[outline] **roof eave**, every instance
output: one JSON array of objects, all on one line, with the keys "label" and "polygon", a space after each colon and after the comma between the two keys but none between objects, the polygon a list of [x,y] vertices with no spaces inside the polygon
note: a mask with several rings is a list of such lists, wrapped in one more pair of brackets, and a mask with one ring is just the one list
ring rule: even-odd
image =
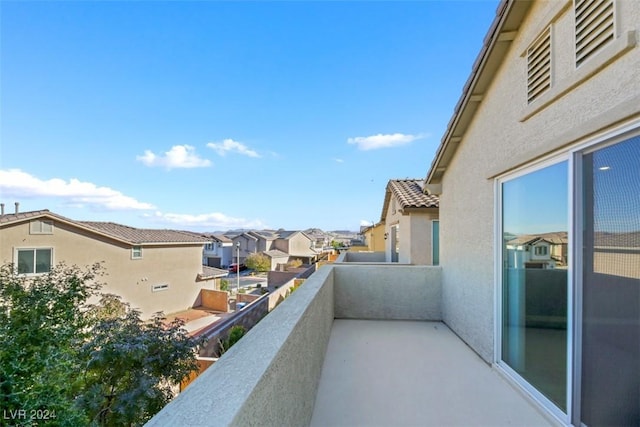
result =
[{"label": "roof eave", "polygon": [[493,80],[493,76],[502,63],[531,5],[534,0],[503,0],[498,7],[496,16],[485,38],[483,46],[473,66],[472,71],[463,89],[463,93],[455,108],[454,113],[447,127],[425,180],[426,185],[440,184],[443,176],[475,115],[483,99]]}]

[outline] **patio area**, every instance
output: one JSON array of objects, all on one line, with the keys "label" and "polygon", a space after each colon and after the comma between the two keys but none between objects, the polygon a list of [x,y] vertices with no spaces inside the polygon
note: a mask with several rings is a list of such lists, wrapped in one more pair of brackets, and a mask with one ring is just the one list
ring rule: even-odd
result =
[{"label": "patio area", "polygon": [[316,397],[311,424],[316,427],[335,426],[553,426],[523,395],[518,392],[494,369],[486,363],[441,322],[386,320],[356,320],[334,319]]}]

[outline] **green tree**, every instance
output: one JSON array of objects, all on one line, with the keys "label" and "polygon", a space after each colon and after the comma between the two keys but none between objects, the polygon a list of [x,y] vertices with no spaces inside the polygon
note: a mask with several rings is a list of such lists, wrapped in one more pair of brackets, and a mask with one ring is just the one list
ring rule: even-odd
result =
[{"label": "green tree", "polygon": [[261,272],[265,272],[270,270],[271,266],[271,259],[262,253],[252,253],[247,257],[245,261],[245,265],[249,268]]},{"label": "green tree", "polygon": [[220,284],[220,290],[223,291],[228,291],[229,289],[229,281],[226,279],[221,279]]},{"label": "green tree", "polygon": [[[168,326],[162,313],[156,313],[150,321],[142,321],[139,311],[131,308],[128,304],[120,302],[122,308],[115,310],[110,310],[109,315],[99,317],[92,329],[91,339],[86,342],[82,349],[82,355],[87,364],[84,379],[84,391],[79,400],[80,404],[85,410],[91,421],[99,425],[139,425],[148,420],[173,398],[173,387],[197,368],[194,350],[197,344],[182,327],[184,322],[176,319]],[[113,305],[113,296],[108,296],[107,300]]]},{"label": "green tree", "polygon": [[241,325],[235,325],[230,328],[229,333],[226,339],[219,340],[219,347],[220,345],[219,356],[221,356],[226,352],[246,334],[246,329]]},{"label": "green tree", "polygon": [[[82,378],[77,374],[83,369],[83,362],[80,356],[80,347],[89,337],[90,322],[84,314],[88,308],[87,299],[96,292],[98,285],[90,285],[99,274],[97,265],[83,271],[75,267],[69,268],[62,266],[45,275],[31,278],[15,274],[13,265],[0,266],[0,359],[0,406],[6,411],[25,410],[27,414],[37,410],[45,410],[54,417],[57,425],[82,425],[87,423],[86,414],[76,405],[75,396],[81,393],[83,386]],[[10,422],[21,422],[17,419]]]},{"label": "green tree", "polygon": [[16,274],[12,266],[0,266],[0,405],[4,410],[44,410],[56,416],[50,424],[65,426],[88,425],[139,425],[149,419],[173,397],[171,386],[177,383],[196,367],[194,350],[198,343],[190,338],[179,321],[167,325],[160,312],[150,321],[141,321],[140,313],[110,294],[103,297],[98,305],[93,306],[88,303],[91,296],[96,296],[100,286],[96,281],[103,271],[97,264],[83,271],[75,267],[61,265],[48,274],[31,278]]}]

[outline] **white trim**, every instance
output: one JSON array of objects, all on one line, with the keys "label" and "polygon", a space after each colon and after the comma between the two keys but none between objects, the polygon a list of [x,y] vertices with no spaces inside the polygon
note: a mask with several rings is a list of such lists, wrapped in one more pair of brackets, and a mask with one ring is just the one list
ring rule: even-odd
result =
[{"label": "white trim", "polygon": [[[561,423],[580,423],[581,411],[582,312],[583,260],[582,248],[583,210],[583,191],[584,185],[582,160],[584,155],[625,141],[640,136],[640,118],[636,118],[623,124],[584,138],[572,145],[521,167],[494,178],[494,216],[495,220],[494,253],[495,264],[494,268],[495,284],[494,311],[495,315],[494,328],[494,363],[497,369],[511,379]],[[547,398],[519,374],[502,361],[502,291],[503,269],[502,236],[504,231],[502,227],[502,184],[563,161],[568,163],[567,187],[568,195],[568,230],[569,258],[567,266],[567,290],[567,405],[566,414],[554,403]]]},{"label": "white trim", "polygon": [[572,377],[571,382],[571,397],[577,397],[570,401],[570,422],[579,422],[581,411],[581,390],[582,362],[581,352],[582,346],[582,314],[583,256],[582,252],[583,244],[583,236],[582,232],[584,224],[582,215],[577,215],[578,212],[583,212],[584,201],[583,158],[584,152],[574,152],[572,157],[573,169],[572,182],[573,198],[573,214],[570,232],[569,241],[574,242],[571,249],[569,271],[571,275],[572,292],[571,317],[572,324],[571,349],[571,373]]},{"label": "white trim", "polygon": [[[140,245],[135,245],[131,247],[131,259],[134,260],[142,259],[143,257],[143,247]],[[139,249],[139,256],[136,256],[136,249]]]},{"label": "white trim", "polygon": [[[551,166],[566,162],[567,166],[566,187],[568,201],[567,210],[567,229],[569,245],[571,245],[570,239],[572,207],[572,186],[568,183],[572,180],[571,159],[570,152],[566,150],[549,156],[495,178],[495,197],[494,214],[497,222],[494,227],[496,231],[494,252],[495,258],[495,280],[496,296],[494,300],[495,326],[495,364],[500,369],[555,418],[565,424],[570,423],[571,400],[566,400],[566,413],[556,404],[540,392],[523,377],[502,360],[502,354],[503,284],[504,263],[503,254],[503,221],[502,208],[503,204],[502,191],[503,184],[544,169]],[[569,336],[570,321],[569,317],[570,309],[570,302],[568,298],[567,303],[567,339],[566,344],[567,358],[566,362],[567,380],[571,378],[572,374],[569,362],[573,353]],[[567,292],[570,293],[573,288],[568,271],[567,280]],[[565,399],[570,396],[569,393],[572,383],[568,381],[566,384],[567,392]]]},{"label": "white trim", "polygon": [[[54,267],[55,263],[54,258],[54,247],[50,246],[26,246],[24,247],[14,247],[14,251],[13,259],[14,269],[15,273],[24,276],[31,277],[43,275],[51,272]],[[18,255],[19,251],[34,251],[34,270],[36,265],[35,262],[36,250],[44,250],[49,249],[51,254],[50,259],[50,266],[49,271],[37,273],[35,271],[32,273],[18,273],[19,266],[18,263]]]},{"label": "white trim", "polygon": [[498,179],[494,179],[494,200],[496,201],[494,205],[494,230],[496,230],[494,237],[494,305],[493,309],[494,317],[494,356],[493,361],[496,366],[500,363],[502,354],[502,302],[503,298],[502,289],[502,275],[504,260],[503,261],[502,238],[504,233],[502,223],[502,182]]}]

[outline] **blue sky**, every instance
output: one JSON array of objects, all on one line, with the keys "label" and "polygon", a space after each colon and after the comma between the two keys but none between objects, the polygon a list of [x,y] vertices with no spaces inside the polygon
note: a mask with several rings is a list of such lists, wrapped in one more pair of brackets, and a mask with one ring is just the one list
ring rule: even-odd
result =
[{"label": "blue sky", "polygon": [[137,227],[219,231],[233,228],[358,229],[361,224],[379,220],[388,179],[425,177],[495,12],[498,0],[471,1],[353,2],[204,2],[35,2],[1,1],[0,6],[0,120],[0,198],[10,212],[17,200],[23,211],[45,209],[79,220],[113,221]]}]

